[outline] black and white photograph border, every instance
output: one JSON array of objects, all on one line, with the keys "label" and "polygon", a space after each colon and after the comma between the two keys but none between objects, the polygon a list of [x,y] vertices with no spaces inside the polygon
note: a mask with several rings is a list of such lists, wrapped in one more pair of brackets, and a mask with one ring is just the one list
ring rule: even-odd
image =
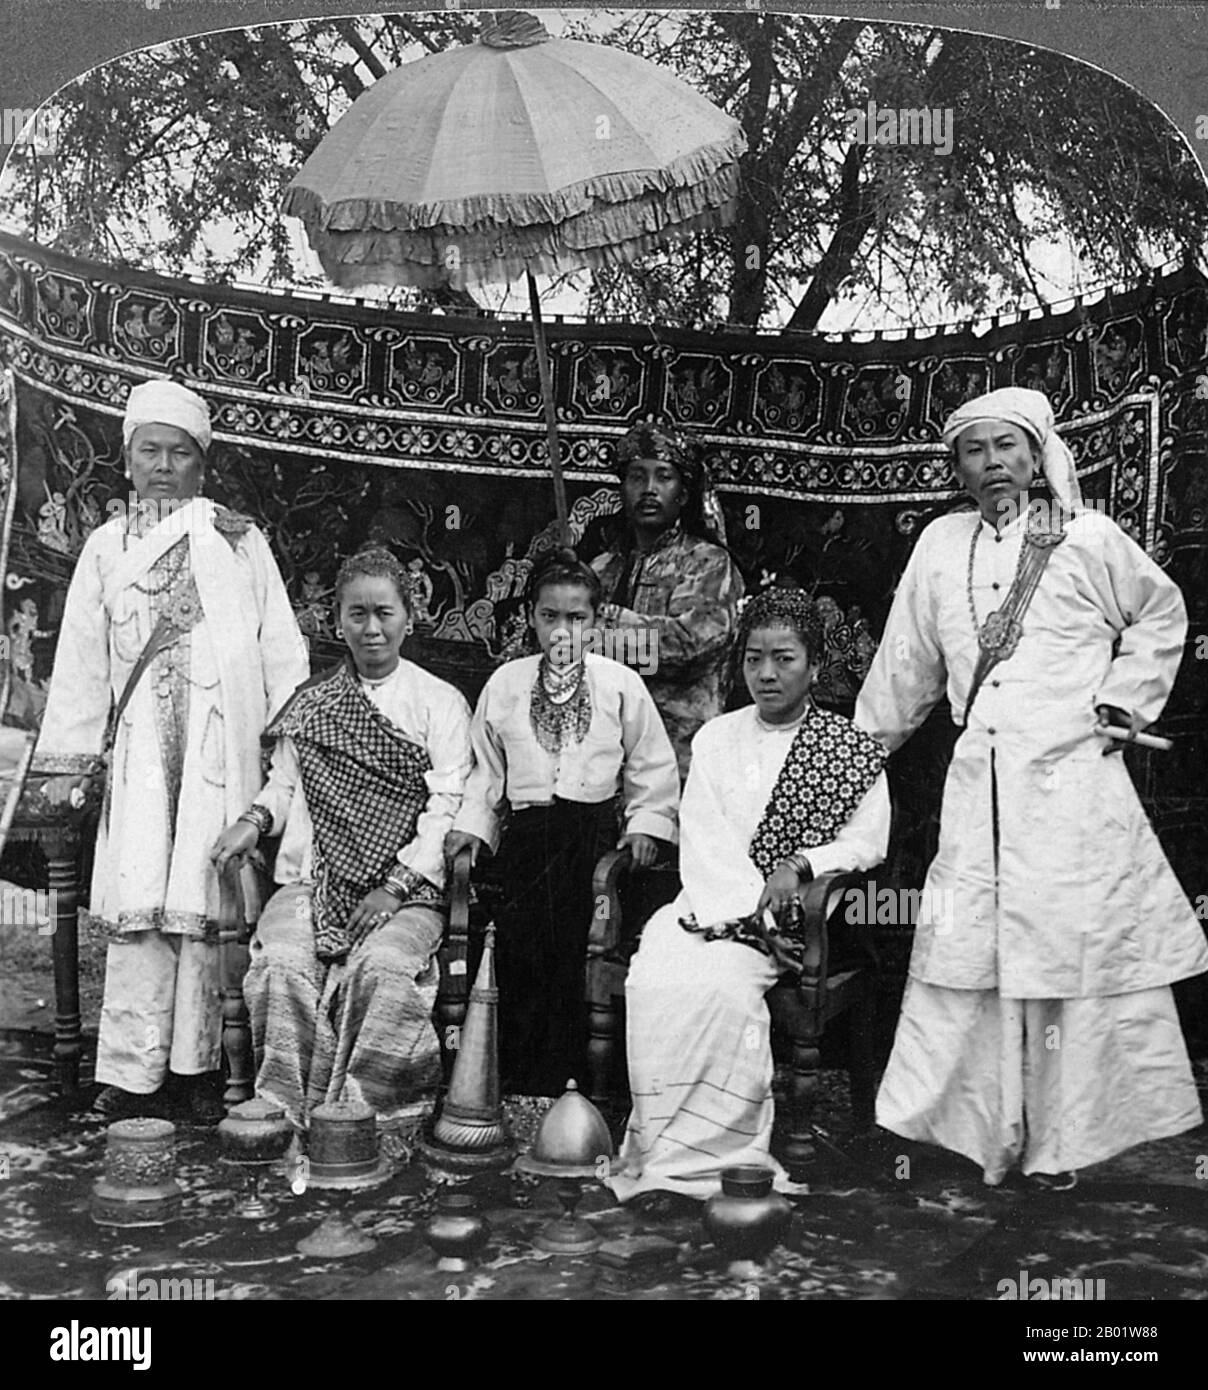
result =
[{"label": "black and white photograph border", "polygon": [[407,1301],[1045,1303],[1002,1343],[1022,1359],[1155,1360],[1160,1306],[1208,1300],[1208,365],[1208,3],[764,4],[644,8],[347,6],[275,0],[5,0],[0,15],[0,674],[0,1300],[53,1305],[50,1359],[152,1364],[145,1346],[77,1303]]}]

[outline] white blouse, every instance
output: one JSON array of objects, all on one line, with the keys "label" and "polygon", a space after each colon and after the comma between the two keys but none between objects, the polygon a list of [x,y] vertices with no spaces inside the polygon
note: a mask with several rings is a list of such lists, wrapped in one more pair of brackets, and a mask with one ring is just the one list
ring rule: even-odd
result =
[{"label": "white blouse", "polygon": [[675,842],[679,781],[675,754],[655,705],[640,676],[618,662],[591,652],[583,657],[591,702],[591,723],[582,743],[569,742],[555,755],[538,744],[530,719],[530,704],[541,658],[535,655],[508,662],[490,677],[480,696],[470,729],[474,763],[454,828],[476,835],[494,850],[498,845],[501,814],[506,803],[514,810],[552,804],[555,798],[593,805],[623,794],[625,830]]},{"label": "white blouse", "polygon": [[[752,914],[766,882],[750,855],[750,846],[800,723],[773,727],[761,721],[753,706],[719,716],[705,724],[693,739],[692,758],[681,810],[682,839],[680,862],[683,893],[700,926],[709,926]],[[872,868],[885,857],[889,836],[891,809],[887,777],[882,771],[832,842],[805,851],[815,876],[833,872]]]}]

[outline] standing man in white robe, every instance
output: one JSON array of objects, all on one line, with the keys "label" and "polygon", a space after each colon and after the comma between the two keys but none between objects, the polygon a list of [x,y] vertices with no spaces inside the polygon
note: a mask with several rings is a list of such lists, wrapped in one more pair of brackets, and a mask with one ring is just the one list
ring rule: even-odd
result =
[{"label": "standing man in white robe", "polygon": [[[855,721],[893,751],[919,727],[946,689],[960,735],[945,784],[938,851],[927,877],[924,900],[953,902],[952,918],[918,925],[895,1046],[877,1099],[877,1122],[898,1134],[951,1149],[977,1162],[992,1186],[1017,1166],[1040,1187],[1071,1188],[1078,1170],[1136,1144],[1193,1129],[1202,1119],[1170,985],[1208,969],[1205,936],[1156,840],[1107,725],[1135,733],[1158,718],[1176,677],[1188,624],[1179,588],[1111,520],[1082,508],[1072,461],[1042,393],[1010,387],[966,403],[945,424],[958,476],[979,509],[941,517],[923,531],[902,577],[875,661],[858,699]],[[1053,493],[1052,505],[1028,495],[1044,477]],[[1017,576],[1030,574],[1036,587],[1022,603]],[[1024,552],[1047,548],[1046,565]]]},{"label": "standing man in white robe", "polygon": [[126,463],[137,503],[121,509],[87,538],[69,587],[37,757],[56,774],[49,791],[57,801],[78,800],[87,779],[110,771],[96,847],[90,902],[91,919],[110,937],[98,1044],[96,1108],[110,1117],[146,1112],[171,1071],[192,1117],[210,1122],[223,1114],[212,1076],[220,1065],[221,1022],[216,931],[219,889],[209,850],[223,827],[243,810],[260,785],[259,738],[270,716],[308,675],[307,652],[269,546],[252,522],[201,497],[211,435],[209,408],[194,391],[160,378],[131,389],[122,428]]}]

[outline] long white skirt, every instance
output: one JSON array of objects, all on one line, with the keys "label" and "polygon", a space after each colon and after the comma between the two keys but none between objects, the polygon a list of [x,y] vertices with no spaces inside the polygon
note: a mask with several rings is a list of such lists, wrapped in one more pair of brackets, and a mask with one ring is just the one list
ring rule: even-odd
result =
[{"label": "long white skirt", "polygon": [[689,935],[678,923],[688,906],[681,900],[660,910],[647,924],[626,983],[628,1063],[633,1106],[622,1149],[623,1170],[608,1183],[621,1202],[656,1188],[703,1199],[720,1190],[720,1169],[735,1164],[762,1164],[775,1172],[778,1187],[789,1186],[786,1173],[769,1154],[773,1120],[770,1020],[764,994],[778,979],[775,965],[751,947]]},{"label": "long white skirt", "polygon": [[996,991],[951,990],[910,979],[907,986],[893,1049],[877,1098],[876,1118],[879,1125],[908,1139],[931,1143],[964,1155],[982,1167],[986,1184],[999,1185],[1009,1170],[1019,1165],[1025,1174],[1073,1171],[1105,1160],[1134,1145],[1183,1133],[1203,1120],[1171,988],[1163,987],[1104,997],[1035,1000],[1001,999]]}]

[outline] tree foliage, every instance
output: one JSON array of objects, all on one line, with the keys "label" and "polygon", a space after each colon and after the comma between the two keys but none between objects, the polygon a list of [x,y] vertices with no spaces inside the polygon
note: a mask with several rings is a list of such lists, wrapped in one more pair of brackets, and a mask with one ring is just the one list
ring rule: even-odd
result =
[{"label": "tree foliage", "polygon": [[[1044,282],[1045,245],[1069,245],[1085,280],[1129,279],[1161,259],[1201,255],[1208,226],[1208,194],[1196,163],[1164,116],[1122,83],[1057,54],[949,30],[759,13],[623,11],[580,20],[566,35],[614,42],[672,68],[740,120],[749,139],[734,227],[694,237],[629,267],[591,276],[586,303],[591,312],[702,328],[722,322],[813,330],[836,299],[866,298],[874,323],[987,313],[1054,296]],[[386,15],[234,30],[143,51],[104,65],[61,92],[57,149],[52,158],[21,156],[12,163],[9,222],[39,241],[97,259],[222,280],[253,277],[280,286],[307,283],[278,210],[283,190],[309,152],[355,97],[389,68],[474,37],[478,20],[455,11],[426,15]],[[868,143],[851,117],[871,101],[881,110],[951,111],[951,146]]]}]

